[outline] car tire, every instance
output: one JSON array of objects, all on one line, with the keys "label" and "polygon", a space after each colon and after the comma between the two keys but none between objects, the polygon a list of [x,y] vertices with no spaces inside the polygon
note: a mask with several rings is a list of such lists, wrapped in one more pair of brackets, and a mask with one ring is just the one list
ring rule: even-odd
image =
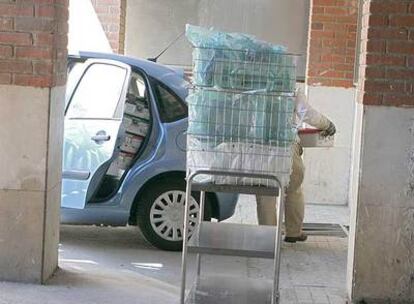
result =
[{"label": "car tire", "polygon": [[[154,246],[163,250],[174,251],[178,251],[182,249],[182,227],[186,184],[184,179],[180,177],[172,177],[158,180],[150,185],[140,197],[137,202],[136,216],[138,225],[146,240]],[[198,223],[199,200],[200,196],[200,192],[192,192],[192,206],[190,206],[191,227],[192,232]],[[210,221],[212,214],[212,207],[208,195],[206,195],[204,214],[204,221]]]}]

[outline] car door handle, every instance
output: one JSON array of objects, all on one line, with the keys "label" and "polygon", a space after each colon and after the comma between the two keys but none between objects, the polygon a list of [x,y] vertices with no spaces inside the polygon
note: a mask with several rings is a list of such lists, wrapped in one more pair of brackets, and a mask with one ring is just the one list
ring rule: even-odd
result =
[{"label": "car door handle", "polygon": [[109,140],[111,139],[110,135],[102,134],[98,134],[93,136],[92,135],[91,139],[96,142],[110,141]]}]

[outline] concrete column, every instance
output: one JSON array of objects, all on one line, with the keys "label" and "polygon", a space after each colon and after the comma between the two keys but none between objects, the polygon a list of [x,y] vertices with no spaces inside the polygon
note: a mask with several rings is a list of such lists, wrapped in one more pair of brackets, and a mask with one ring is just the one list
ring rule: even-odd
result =
[{"label": "concrete column", "polygon": [[354,85],[354,68],[356,48],[358,0],[312,0],[310,11],[307,76],[309,103],[335,123],[337,130],[334,148],[324,149],[305,149],[304,160],[306,168],[304,184],[305,199],[307,203],[347,205],[349,200],[350,174],[352,147],[352,137],[356,89]]},{"label": "concrete column", "polygon": [[63,116],[67,52],[67,0],[52,0],[46,1],[30,0],[2,0],[0,4],[0,173],[0,280],[40,283],[44,282],[58,267],[59,220],[61,179],[61,155],[63,131]]},{"label": "concrete column", "polygon": [[363,0],[361,22],[362,29],[359,78],[359,98],[355,142],[354,194],[351,207],[352,211],[348,271],[348,293],[354,303],[414,303],[414,93],[413,89],[414,79],[413,61],[414,45],[413,39],[414,19],[414,5],[413,1],[395,0],[391,1]]}]

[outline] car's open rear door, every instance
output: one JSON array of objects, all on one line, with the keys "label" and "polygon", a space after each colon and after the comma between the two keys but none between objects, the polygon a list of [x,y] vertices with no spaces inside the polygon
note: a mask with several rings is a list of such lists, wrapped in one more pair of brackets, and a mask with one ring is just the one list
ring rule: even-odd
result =
[{"label": "car's open rear door", "polygon": [[65,113],[62,195],[62,207],[82,209],[94,193],[112,160],[122,119],[124,103],[131,75],[131,70],[129,66],[119,62],[110,60],[97,60],[93,59],[85,62],[82,74],[69,100]]}]

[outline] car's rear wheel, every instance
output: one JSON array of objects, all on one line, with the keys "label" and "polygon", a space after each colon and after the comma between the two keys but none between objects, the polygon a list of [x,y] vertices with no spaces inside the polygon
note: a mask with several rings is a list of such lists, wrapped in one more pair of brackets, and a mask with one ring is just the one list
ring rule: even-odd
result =
[{"label": "car's rear wheel", "polygon": [[[137,202],[137,219],[138,225],[147,241],[156,247],[165,250],[176,251],[181,250],[183,237],[183,219],[185,204],[185,182],[183,178],[164,178],[159,180],[146,189]],[[193,192],[189,210],[190,222],[190,236],[198,224],[199,218],[199,198],[200,196],[198,192]],[[207,195],[204,210],[204,220],[211,220],[211,205]]]}]

